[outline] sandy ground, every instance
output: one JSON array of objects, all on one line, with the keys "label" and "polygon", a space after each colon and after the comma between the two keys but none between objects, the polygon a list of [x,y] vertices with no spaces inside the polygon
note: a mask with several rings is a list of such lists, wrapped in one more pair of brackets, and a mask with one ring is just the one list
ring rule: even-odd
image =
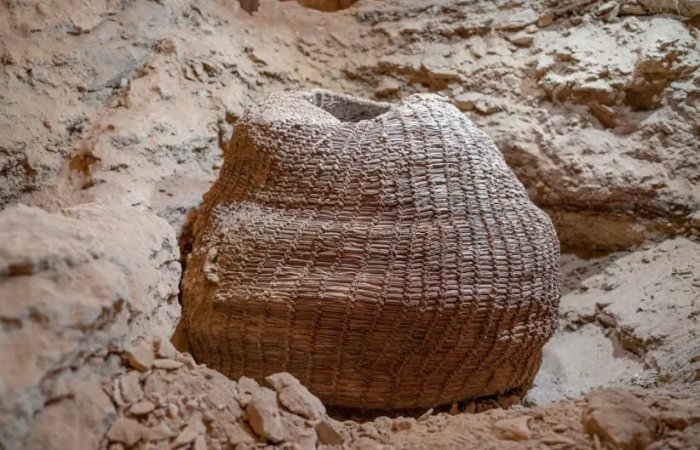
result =
[{"label": "sandy ground", "polygon": [[[168,339],[177,323],[181,252],[176,243],[186,217],[215,180],[231,131],[246,105],[278,90],[321,87],[389,102],[418,91],[445,95],[493,138],[534,201],[553,217],[564,251],[560,330],[546,347],[542,368],[523,406],[472,414],[490,405],[463,404],[431,417],[332,423],[347,448],[691,448],[700,445],[700,326],[700,212],[700,149],[698,3],[693,1],[472,1],[362,1],[335,13],[312,11],[292,2],[262,1],[252,17],[235,1],[72,0],[35,2],[8,0],[0,3],[0,228],[4,237],[0,251],[0,448],[157,448],[264,444],[268,439],[253,429],[240,443],[216,426],[231,418],[207,419],[201,402],[166,425],[171,429],[150,441],[139,426],[158,427],[173,403],[181,413],[203,389],[199,382],[181,381],[176,400],[157,376],[206,377],[181,354],[164,359],[186,361],[176,368],[130,368],[123,350],[143,340]],[[321,436],[316,421],[296,414],[288,428],[311,432],[286,436],[282,445],[315,446]],[[136,370],[128,386],[148,397],[115,398],[112,385]],[[251,421],[239,389],[230,384],[231,398],[245,432]],[[128,419],[136,434],[109,434],[118,418]],[[154,413],[131,413],[134,403],[151,401]],[[210,374],[218,384],[235,383]]]}]

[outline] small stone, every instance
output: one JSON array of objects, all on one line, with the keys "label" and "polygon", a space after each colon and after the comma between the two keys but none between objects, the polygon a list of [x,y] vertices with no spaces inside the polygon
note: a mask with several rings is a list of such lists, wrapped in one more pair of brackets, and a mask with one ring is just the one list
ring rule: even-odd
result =
[{"label": "small stone", "polygon": [[136,420],[128,418],[120,417],[115,420],[107,433],[107,437],[110,441],[122,443],[129,447],[134,445],[142,438],[142,427]]},{"label": "small stone", "polygon": [[239,403],[242,407],[246,407],[254,395],[260,390],[260,386],[254,379],[244,376],[239,379],[237,383],[238,397]]},{"label": "small stone", "polygon": [[620,5],[616,4],[612,10],[605,16],[605,21],[609,22],[613,22],[618,16],[620,12]]},{"label": "small stone", "polygon": [[277,404],[277,397],[274,391],[266,388],[261,388],[251,399],[246,408],[249,423],[253,430],[260,436],[265,438],[274,443],[279,443],[285,439],[285,430],[282,423],[280,413]]},{"label": "small stone", "polygon": [[314,419],[325,414],[326,410],[321,401],[316,397],[292,375],[288,373],[279,373],[268,376],[265,380],[278,392],[279,402],[290,411],[300,415],[308,419]]},{"label": "small stone", "polygon": [[475,57],[480,58],[484,56],[488,52],[488,47],[484,39],[480,36],[475,36],[470,46],[470,50]]},{"label": "small stone", "polygon": [[539,19],[533,9],[529,9],[520,10],[519,12],[506,16],[506,20],[500,24],[499,29],[516,31],[524,28],[528,25],[535,22]]},{"label": "small stone", "polygon": [[470,111],[475,108],[476,100],[472,93],[463,93],[455,96],[453,100],[458,109],[462,111]]},{"label": "small stone", "polygon": [[625,449],[644,448],[652,442],[659,423],[658,419],[646,405],[631,393],[620,389],[601,389],[593,392],[587,396],[589,406],[584,410],[582,421],[585,431],[599,437],[601,441],[609,444],[615,448]]},{"label": "small stone", "polygon": [[434,410],[433,408],[430,408],[417,418],[417,421],[424,421],[426,420],[433,414]]},{"label": "small stone", "polygon": [[519,46],[524,47],[529,47],[533,43],[534,37],[530,34],[524,32],[520,32],[508,37],[511,42]]},{"label": "small stone", "polygon": [[406,418],[398,418],[393,420],[392,425],[392,431],[395,432],[409,430],[412,428],[413,422],[410,420]]},{"label": "small stone", "polygon": [[170,359],[174,359],[177,355],[177,351],[174,346],[168,339],[162,338],[157,343],[157,355],[161,358]]},{"label": "small stone", "polygon": [[626,4],[621,6],[621,9],[620,13],[624,15],[644,15],[647,13],[646,12],[643,7],[637,4]]},{"label": "small stone", "polygon": [[341,433],[337,429],[336,424],[329,419],[323,419],[316,424],[315,428],[319,442],[324,445],[340,445],[344,443],[344,438]]},{"label": "small stone", "polygon": [[148,441],[159,441],[171,438],[176,435],[167,425],[163,423],[156,424],[157,425],[143,429],[142,434],[142,439]]},{"label": "small stone", "polygon": [[589,110],[598,120],[605,128],[614,128],[617,123],[617,115],[614,109],[609,106],[591,102],[589,105]]},{"label": "small stone", "polygon": [[148,401],[144,401],[133,404],[129,410],[130,413],[137,416],[144,415],[148,414],[155,409],[155,405]]},{"label": "small stone", "polygon": [[174,370],[179,368],[183,366],[181,362],[169,359],[158,359],[154,361],[153,365],[155,368],[167,370]]},{"label": "small stone", "polygon": [[575,446],[576,442],[564,436],[551,434],[544,436],[539,439],[542,443],[553,446]]},{"label": "small stone", "polygon": [[499,439],[517,441],[527,440],[531,438],[532,434],[528,425],[530,418],[529,416],[519,416],[519,417],[504,419],[497,421],[493,426],[494,433]]},{"label": "small stone", "polygon": [[179,413],[179,408],[176,404],[172,403],[170,404],[169,404],[166,410],[166,415],[171,418],[174,418],[178,417]]},{"label": "small stone", "polygon": [[187,368],[191,369],[195,369],[197,366],[197,364],[189,353],[178,353],[176,358],[178,362],[182,362]]},{"label": "small stone", "polygon": [[541,28],[545,28],[553,24],[554,20],[554,18],[553,14],[548,14],[543,15],[538,18],[537,25]]},{"label": "small stone", "polygon": [[659,128],[663,133],[669,135],[674,134],[676,130],[675,130],[673,126],[667,122],[664,121],[660,123]]},{"label": "small stone", "polygon": [[206,439],[204,435],[198,435],[194,442],[193,449],[194,450],[207,450],[207,448]]},{"label": "small stone", "polygon": [[133,403],[139,401],[143,396],[143,390],[140,383],[139,377],[139,373],[135,371],[131,371],[120,378],[120,387],[122,398],[128,403]]},{"label": "small stone", "polygon": [[171,448],[176,448],[194,442],[196,438],[200,435],[200,428],[195,424],[190,424],[183,429],[177,437],[171,444]]},{"label": "small stone", "polygon": [[616,5],[617,7],[617,2],[613,1],[609,1],[599,6],[597,12],[601,15],[606,13],[610,11],[615,8]]},{"label": "small stone", "polygon": [[141,343],[126,350],[125,353],[127,360],[132,367],[142,372],[148,371],[153,365],[155,357],[152,344],[146,341],[142,341]]}]

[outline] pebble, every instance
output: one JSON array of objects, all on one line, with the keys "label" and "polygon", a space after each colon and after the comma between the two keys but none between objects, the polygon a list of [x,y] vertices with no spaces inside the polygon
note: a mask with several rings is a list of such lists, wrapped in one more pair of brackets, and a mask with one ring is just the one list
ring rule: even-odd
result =
[{"label": "pebble", "polygon": [[155,409],[155,405],[149,401],[144,401],[133,404],[129,410],[130,413],[137,416],[145,415],[149,413]]},{"label": "pebble", "polygon": [[265,378],[266,382],[274,388],[278,393],[278,398],[280,403],[291,412],[298,414],[308,419],[315,419],[325,414],[326,410],[321,401],[316,397],[292,375],[288,373],[276,373]]},{"label": "pebble", "polygon": [[165,338],[161,338],[157,343],[157,354],[160,358],[171,359],[175,359],[177,355],[177,351],[174,346],[169,340]]},{"label": "pebble", "polygon": [[110,441],[122,443],[129,447],[134,445],[142,438],[142,427],[137,420],[121,417],[115,420],[107,433],[107,437]]},{"label": "pebble", "polygon": [[166,415],[171,418],[175,418],[178,417],[179,413],[179,408],[176,404],[172,403],[167,407],[166,411]]},{"label": "pebble", "polygon": [[424,421],[426,420],[433,414],[434,410],[433,408],[430,408],[422,414],[417,418],[417,421]]},{"label": "pebble", "polygon": [[246,407],[254,395],[260,390],[260,386],[254,379],[244,376],[239,379],[237,383],[238,398],[240,406]]},{"label": "pebble", "polygon": [[158,359],[154,361],[153,365],[155,368],[167,370],[174,370],[179,368],[183,366],[183,363],[169,359]]},{"label": "pebble", "polygon": [[323,419],[316,424],[315,428],[319,442],[325,445],[342,445],[344,441],[344,437],[342,435],[338,430],[335,424],[329,419]]},{"label": "pebble", "polygon": [[177,437],[171,444],[171,448],[176,448],[194,442],[196,438],[200,435],[200,427],[194,424],[190,424],[183,429]]},{"label": "pebble", "polygon": [[142,372],[148,371],[154,363],[155,356],[153,351],[153,347],[151,342],[144,341],[139,344],[126,350],[125,355],[129,364],[134,368]]},{"label": "pebble", "polygon": [[162,423],[158,423],[157,425],[143,429],[142,434],[143,440],[150,441],[159,441],[163,440],[168,439],[174,436],[175,434],[166,424]]},{"label": "pebble", "polygon": [[551,14],[544,14],[538,18],[537,25],[541,28],[545,28],[553,24],[554,20],[554,16]]},{"label": "pebble", "polygon": [[193,449],[194,450],[207,450],[207,446],[206,441],[204,435],[198,435],[194,442]]},{"label": "pebble", "polygon": [[515,441],[531,440],[532,434],[528,424],[530,417],[528,416],[520,416],[514,418],[502,419],[496,422],[493,426],[494,433],[499,439]]},{"label": "pebble", "polygon": [[143,390],[140,383],[139,376],[139,372],[134,371],[130,371],[120,378],[120,385],[122,398],[128,403],[134,403],[140,400],[143,396]]},{"label": "pebble", "polygon": [[251,399],[246,408],[249,424],[256,433],[274,443],[279,443],[285,439],[285,430],[281,420],[280,412],[277,405],[277,397],[274,391],[266,388],[261,388]]},{"label": "pebble", "polygon": [[595,391],[588,396],[588,406],[582,415],[582,423],[586,432],[600,438],[600,440],[616,448],[643,448],[653,442],[654,436],[659,425],[659,420],[649,408],[632,394],[626,391],[609,389],[604,391]]},{"label": "pebble", "polygon": [[524,32],[520,32],[513,35],[508,38],[511,42],[519,46],[524,47],[529,47],[533,43],[534,37],[530,34]]}]

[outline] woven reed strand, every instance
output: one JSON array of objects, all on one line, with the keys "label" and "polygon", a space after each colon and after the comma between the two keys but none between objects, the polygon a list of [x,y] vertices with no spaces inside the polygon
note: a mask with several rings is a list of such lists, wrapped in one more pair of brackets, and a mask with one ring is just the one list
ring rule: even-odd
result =
[{"label": "woven reed strand", "polygon": [[510,171],[492,140],[444,99],[433,95],[414,95],[395,105],[371,102],[324,91],[276,94],[248,110],[238,123],[217,182],[208,193],[194,225],[195,244],[186,269],[183,312],[194,357],[234,378],[245,375],[259,379],[281,370],[294,374],[327,404],[366,408],[397,409],[432,406],[529,387],[539,367],[542,347],[555,330],[559,295],[559,244],[549,218],[530,201],[523,186]]}]

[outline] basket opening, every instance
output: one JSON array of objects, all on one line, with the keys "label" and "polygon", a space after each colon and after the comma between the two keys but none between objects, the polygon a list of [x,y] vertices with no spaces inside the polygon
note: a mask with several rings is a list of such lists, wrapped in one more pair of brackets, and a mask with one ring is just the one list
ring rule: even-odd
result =
[{"label": "basket opening", "polygon": [[324,92],[316,92],[308,98],[309,102],[331,114],[339,120],[346,122],[358,122],[362,120],[367,120],[375,118],[389,110],[392,106],[387,103],[376,102],[347,96]]}]

